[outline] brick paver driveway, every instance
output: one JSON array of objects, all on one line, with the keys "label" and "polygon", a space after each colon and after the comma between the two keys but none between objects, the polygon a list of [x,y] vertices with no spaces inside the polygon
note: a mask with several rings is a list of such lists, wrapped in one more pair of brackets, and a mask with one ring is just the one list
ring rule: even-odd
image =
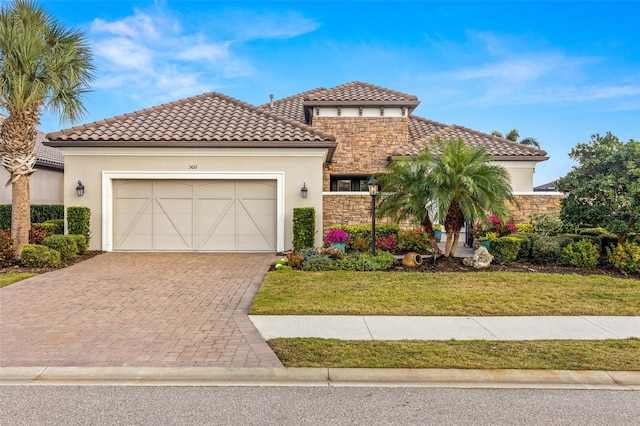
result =
[{"label": "brick paver driveway", "polygon": [[201,253],[106,253],[67,268],[37,276],[0,289],[0,366],[205,366],[228,367],[273,367],[282,365],[252,325],[245,314],[273,258],[273,254]]}]

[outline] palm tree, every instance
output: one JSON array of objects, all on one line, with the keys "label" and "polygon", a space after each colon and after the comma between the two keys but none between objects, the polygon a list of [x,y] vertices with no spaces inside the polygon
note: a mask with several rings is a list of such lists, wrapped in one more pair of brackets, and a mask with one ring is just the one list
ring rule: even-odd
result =
[{"label": "palm tree", "polygon": [[388,173],[378,175],[376,178],[381,188],[377,210],[377,216],[390,218],[399,222],[408,221],[421,226],[425,232],[429,235],[432,248],[435,254],[441,255],[441,251],[437,245],[428,208],[433,202],[432,189],[429,184],[429,173],[433,166],[435,159],[432,153],[425,149],[416,157],[409,159],[401,159],[393,161],[388,168]]},{"label": "palm tree", "polygon": [[390,164],[388,173],[377,177],[382,193],[377,211],[380,217],[388,217],[399,221],[410,220],[421,225],[430,236],[435,253],[442,254],[436,246],[429,209],[433,207],[436,211],[433,220],[444,221],[447,238],[444,256],[454,256],[460,232],[466,220],[479,218],[483,219],[488,213],[505,219],[509,213],[504,200],[517,204],[516,198],[512,194],[508,172],[501,166],[494,163],[483,147],[470,147],[461,139],[452,139],[446,142],[438,140],[428,146],[415,158],[396,160]]},{"label": "palm tree", "polygon": [[441,154],[437,155],[433,168],[429,173],[429,183],[432,198],[438,207],[436,211],[435,220],[444,220],[444,225],[447,237],[444,256],[454,256],[460,233],[465,221],[484,217],[488,214],[493,214],[504,219],[509,213],[505,200],[518,204],[512,193],[508,172],[501,166],[493,163],[491,158],[483,147],[470,147],[461,139],[452,139],[439,146]]},{"label": "palm tree", "polygon": [[0,106],[9,113],[0,127],[1,146],[0,151],[0,160],[11,176],[5,187],[12,184],[12,224],[11,235],[16,248],[16,257],[20,256],[23,246],[28,243],[28,235],[30,227],[30,176],[34,172],[36,128],[39,124],[42,110],[47,108],[58,114],[62,121],[76,121],[84,112],[82,98],[93,78],[94,67],[84,33],[67,30],[32,0],[17,0],[0,10]]},{"label": "palm tree", "polygon": [[523,145],[530,146],[535,148],[540,149],[540,145],[538,141],[535,138],[529,137],[521,139],[518,143],[519,143]]},{"label": "palm tree", "polygon": [[505,139],[509,140],[516,143],[519,137],[519,131],[516,129],[511,129],[513,130],[509,131],[505,137]]}]

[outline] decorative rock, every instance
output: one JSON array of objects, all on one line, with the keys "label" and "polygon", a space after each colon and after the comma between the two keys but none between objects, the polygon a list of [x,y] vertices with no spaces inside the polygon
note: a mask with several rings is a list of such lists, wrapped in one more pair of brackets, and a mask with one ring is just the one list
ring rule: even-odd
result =
[{"label": "decorative rock", "polygon": [[482,246],[475,250],[474,255],[463,259],[463,265],[469,266],[480,269],[481,268],[488,268],[490,264],[494,257],[489,253],[485,247]]}]

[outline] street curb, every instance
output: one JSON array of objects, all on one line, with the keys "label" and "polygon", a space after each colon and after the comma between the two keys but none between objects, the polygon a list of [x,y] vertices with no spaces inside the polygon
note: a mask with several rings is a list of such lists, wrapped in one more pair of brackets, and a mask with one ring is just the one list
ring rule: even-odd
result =
[{"label": "street curb", "polygon": [[155,384],[192,385],[265,385],[269,386],[296,385],[327,386],[427,386],[450,387],[532,387],[597,388],[640,390],[640,371],[581,371],[559,370],[475,370],[453,369],[377,369],[355,368],[256,368],[172,367],[0,367],[0,384],[6,385],[61,384],[91,384],[95,383],[141,385]]}]

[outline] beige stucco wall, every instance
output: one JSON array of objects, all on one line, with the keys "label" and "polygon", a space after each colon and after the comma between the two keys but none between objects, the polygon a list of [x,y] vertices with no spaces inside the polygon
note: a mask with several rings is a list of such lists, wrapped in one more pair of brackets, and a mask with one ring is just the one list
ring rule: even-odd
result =
[{"label": "beige stucco wall", "polygon": [[[64,174],[63,170],[57,169],[45,168],[40,166],[36,166],[36,170],[31,177],[30,187],[31,197],[31,204],[63,204],[63,184]],[[12,192],[10,187],[2,188],[9,178],[9,174],[4,168],[0,168],[0,204],[11,204]]]},{"label": "beige stucco wall", "polygon": [[[82,205],[91,208],[91,226],[92,236],[90,246],[92,250],[103,250],[102,221],[110,218],[102,218],[103,196],[103,172],[153,172],[180,173],[186,179],[193,179],[201,175],[216,173],[226,174],[281,173],[283,177],[284,221],[284,249],[290,249],[292,245],[292,225],[293,207],[314,207],[316,211],[316,245],[321,245],[323,208],[322,203],[322,166],[328,150],[311,148],[297,149],[272,149],[158,148],[61,148],[65,156],[65,174],[64,191],[65,207],[72,205]],[[79,198],[74,190],[79,179],[85,187],[85,195]],[[300,190],[305,182],[309,191],[306,199],[301,198]]]}]

